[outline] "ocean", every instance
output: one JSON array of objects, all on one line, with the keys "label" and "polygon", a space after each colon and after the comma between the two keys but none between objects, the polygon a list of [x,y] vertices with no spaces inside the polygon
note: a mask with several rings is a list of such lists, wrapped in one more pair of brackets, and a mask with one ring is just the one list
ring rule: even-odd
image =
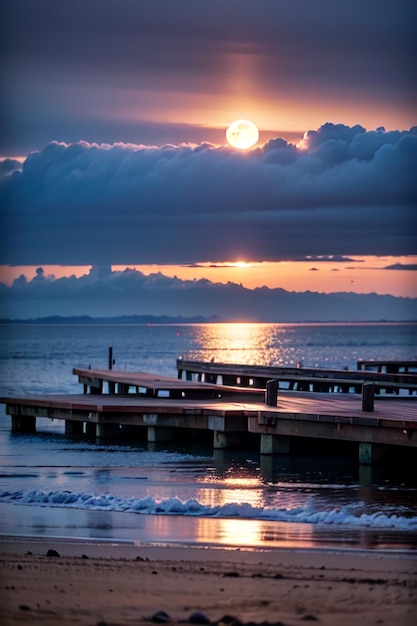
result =
[{"label": "ocean", "polygon": [[[109,442],[96,441],[84,435],[65,436],[60,420],[37,419],[37,434],[11,433],[10,418],[0,405],[0,535],[73,538],[138,544],[219,546],[237,549],[312,548],[417,550],[417,474],[402,466],[359,467],[356,456],[342,453],[338,448],[317,449],[313,444],[289,456],[261,457],[258,450],[215,450],[203,443],[148,444],[144,441],[125,438]],[[0,396],[18,396],[49,393],[81,393],[78,380],[72,373],[72,367],[107,368],[108,350],[112,346],[116,370],[151,372],[176,377],[176,359],[180,356],[190,359],[272,365],[297,365],[356,369],[357,359],[386,359],[411,360],[417,358],[417,324],[212,324],[190,325],[0,325]]]}]

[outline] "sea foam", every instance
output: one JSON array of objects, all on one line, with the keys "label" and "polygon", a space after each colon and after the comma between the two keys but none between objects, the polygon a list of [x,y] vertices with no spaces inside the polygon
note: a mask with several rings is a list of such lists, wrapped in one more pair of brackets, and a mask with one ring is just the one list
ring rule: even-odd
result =
[{"label": "sea foam", "polygon": [[311,503],[305,506],[278,508],[255,507],[249,503],[229,503],[217,506],[203,504],[194,499],[183,501],[175,497],[159,500],[149,496],[141,498],[129,497],[120,497],[109,494],[100,494],[76,493],[69,491],[52,491],[48,492],[35,490],[29,491],[17,490],[0,492],[0,503],[49,507],[59,507],[134,513],[145,515],[168,515],[248,519],[296,523],[336,525],[359,528],[364,527],[392,529],[413,531],[417,529],[417,517],[403,509],[400,513],[384,514],[379,511],[371,512],[364,511],[364,503],[349,504],[338,507],[320,510],[314,509]]}]

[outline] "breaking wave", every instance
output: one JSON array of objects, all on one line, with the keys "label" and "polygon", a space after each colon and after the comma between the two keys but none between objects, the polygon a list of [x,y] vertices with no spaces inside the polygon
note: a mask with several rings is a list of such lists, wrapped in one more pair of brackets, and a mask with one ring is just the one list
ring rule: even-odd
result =
[{"label": "breaking wave", "polygon": [[366,512],[364,503],[349,504],[326,510],[315,510],[312,504],[290,508],[272,508],[256,507],[248,503],[232,503],[216,506],[209,506],[192,499],[184,501],[174,497],[162,500],[157,500],[149,496],[141,498],[113,496],[109,494],[97,495],[67,491],[26,491],[0,491],[0,503],[10,503],[24,505],[33,505],[45,507],[57,507],[135,513],[145,515],[170,515],[227,518],[235,518],[297,523],[320,524],[354,527],[388,528],[396,530],[417,530],[417,518],[405,509],[398,513],[375,511]]}]

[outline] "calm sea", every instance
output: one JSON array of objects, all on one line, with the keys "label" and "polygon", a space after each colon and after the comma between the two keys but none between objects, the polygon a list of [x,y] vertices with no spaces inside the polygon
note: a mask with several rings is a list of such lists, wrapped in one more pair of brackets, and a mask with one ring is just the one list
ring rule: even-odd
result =
[{"label": "calm sea", "polygon": [[[103,444],[82,436],[66,437],[60,421],[38,420],[37,434],[13,434],[10,430],[10,418],[0,406],[0,535],[70,537],[143,543],[227,546],[244,548],[311,547],[417,549],[417,476],[402,467],[359,468],[356,457],[341,455],[339,449],[320,451],[313,446],[288,457],[262,458],[256,450],[215,451],[201,444],[152,445],[130,438]],[[82,390],[72,372],[73,367],[107,368],[109,346],[113,348],[116,370],[145,371],[176,377],[176,357],[240,363],[313,366],[356,369],[357,359],[417,359],[417,325],[375,324],[332,325],[238,324],[158,326],[66,325],[0,326],[0,396],[46,393],[78,393]]]}]

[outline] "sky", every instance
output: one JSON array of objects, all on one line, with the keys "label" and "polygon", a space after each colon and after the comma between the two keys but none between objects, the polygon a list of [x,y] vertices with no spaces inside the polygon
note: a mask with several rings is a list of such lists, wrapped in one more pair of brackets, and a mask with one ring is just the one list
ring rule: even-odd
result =
[{"label": "sky", "polygon": [[[149,287],[162,276],[177,279],[184,289],[191,283],[240,285],[255,297],[259,287],[299,292],[376,294],[417,298],[416,202],[417,198],[417,106],[415,73],[417,49],[414,33],[417,5],[414,0],[104,0],[19,0],[3,1],[3,45],[0,156],[1,239],[0,266],[5,313],[19,317],[61,311],[63,301],[69,310],[84,314],[98,309],[71,299],[75,289],[94,280],[115,282],[128,274]],[[231,121],[248,118],[259,128],[260,139],[253,149],[239,150],[226,144],[225,131]],[[119,309],[145,311],[146,295],[132,300],[131,287],[119,288]],[[192,311],[206,313],[202,298]],[[179,294],[171,310],[182,311]],[[161,303],[152,310],[164,313]]]}]

